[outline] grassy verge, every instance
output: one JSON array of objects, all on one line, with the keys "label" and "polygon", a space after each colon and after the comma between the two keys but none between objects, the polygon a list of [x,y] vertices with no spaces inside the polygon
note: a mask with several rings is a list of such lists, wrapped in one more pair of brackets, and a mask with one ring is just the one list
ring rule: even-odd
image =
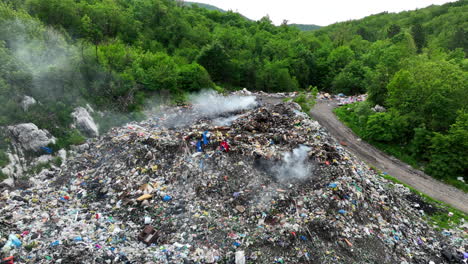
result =
[{"label": "grassy verge", "polygon": [[[400,184],[408,188],[413,194],[417,195],[426,203],[438,209],[435,213],[431,214],[426,214],[426,220],[440,230],[445,229],[457,228],[464,223],[468,221],[468,215],[461,211],[452,207],[445,203],[430,197],[427,195],[402,182],[390,175],[384,174],[375,167],[371,166],[371,168],[375,171],[382,177],[396,184]],[[449,212],[453,214],[452,216],[449,216]]]},{"label": "grassy verge", "polygon": [[362,128],[359,124],[357,115],[353,112],[347,111],[348,107],[346,106],[340,106],[342,107],[335,108],[333,111],[340,121],[342,122],[350,128],[353,132],[359,136],[362,136],[364,132]]}]

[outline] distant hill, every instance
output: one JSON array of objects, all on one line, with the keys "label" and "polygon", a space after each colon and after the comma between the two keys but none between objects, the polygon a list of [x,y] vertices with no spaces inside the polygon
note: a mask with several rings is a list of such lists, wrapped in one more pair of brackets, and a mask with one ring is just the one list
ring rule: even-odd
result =
[{"label": "distant hill", "polygon": [[[223,13],[227,13],[228,11],[225,10],[212,5],[202,3],[194,2],[185,1],[182,3],[186,6],[190,6],[196,5],[201,8],[206,8],[204,9],[218,11]],[[243,15],[239,13],[240,16],[248,20],[253,21],[252,19],[248,18]],[[237,13],[239,12],[234,12]]]},{"label": "distant hill", "polygon": [[[224,13],[228,11],[225,10],[209,4],[200,3],[196,2],[185,1],[182,3],[186,6],[191,6],[196,5],[201,8],[204,8],[210,10],[214,10],[219,11]],[[301,30],[302,31],[311,31],[316,30],[322,28],[321,26],[310,24],[290,24],[289,26],[295,27]],[[252,20],[242,15],[243,17],[252,21]]]},{"label": "distant hill", "polygon": [[201,3],[194,2],[184,1],[184,5],[189,6],[197,5],[198,6],[201,8],[204,8],[210,10],[214,10],[219,11],[224,13],[227,12],[227,11],[212,5]]},{"label": "distant hill", "polygon": [[316,30],[322,28],[322,26],[315,25],[311,24],[290,24],[289,26],[295,27],[301,30],[302,31],[311,31]]}]

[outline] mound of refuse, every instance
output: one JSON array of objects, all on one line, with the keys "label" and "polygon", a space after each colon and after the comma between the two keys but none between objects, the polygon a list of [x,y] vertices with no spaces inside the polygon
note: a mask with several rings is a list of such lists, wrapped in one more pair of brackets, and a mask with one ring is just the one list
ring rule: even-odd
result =
[{"label": "mound of refuse", "polygon": [[31,179],[31,187],[26,189],[4,190],[0,196],[0,240],[1,256],[12,263],[307,263],[442,263],[463,260],[464,240],[455,234],[448,236],[428,225],[423,219],[424,211],[415,207],[410,191],[405,187],[385,180],[345,150],[316,122],[303,113],[296,103],[278,103],[208,117],[197,113],[190,107],[171,108],[149,120],[116,128],[78,148],[67,163],[57,170],[42,173]]}]

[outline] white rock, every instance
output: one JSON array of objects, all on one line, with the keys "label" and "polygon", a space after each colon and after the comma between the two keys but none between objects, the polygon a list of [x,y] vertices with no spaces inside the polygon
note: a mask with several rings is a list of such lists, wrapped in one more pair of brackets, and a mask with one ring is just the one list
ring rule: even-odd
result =
[{"label": "white rock", "polygon": [[33,166],[36,166],[42,164],[46,164],[53,160],[55,158],[51,155],[42,155],[37,158],[33,160],[33,163],[32,161]]},{"label": "white rock", "polygon": [[94,109],[88,104],[86,104],[86,109],[89,111],[87,112],[94,113]]},{"label": "white rock", "polygon": [[88,136],[91,137],[95,137],[99,136],[98,126],[96,124],[86,108],[82,107],[77,107],[72,114],[72,116],[74,119],[74,124],[77,128]]},{"label": "white rock", "polygon": [[24,96],[22,102],[21,101],[21,106],[24,111],[27,111],[31,105],[33,105],[37,103],[37,101],[32,97],[28,96]]},{"label": "white rock", "polygon": [[59,156],[62,161],[62,163],[65,163],[67,159],[67,153],[65,149],[60,149],[57,154]]},{"label": "white rock", "polygon": [[47,130],[43,129],[39,129],[35,124],[31,123],[25,123],[12,126],[8,126],[8,130],[9,130],[13,137],[15,142],[19,144],[24,150],[29,150],[36,151],[40,150],[40,147],[44,147],[51,143],[54,144],[56,140]]},{"label": "white rock", "polygon": [[14,179],[12,178],[8,178],[4,180],[0,183],[0,185],[6,185],[10,187],[14,187]]}]

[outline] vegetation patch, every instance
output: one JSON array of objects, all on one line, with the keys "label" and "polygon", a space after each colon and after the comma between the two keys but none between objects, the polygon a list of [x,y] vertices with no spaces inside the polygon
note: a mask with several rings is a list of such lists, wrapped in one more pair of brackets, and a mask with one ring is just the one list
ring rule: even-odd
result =
[{"label": "vegetation patch", "polygon": [[309,87],[308,91],[300,92],[297,96],[292,99],[288,98],[285,98],[284,101],[292,101],[300,105],[302,109],[302,111],[309,115],[311,110],[315,104],[316,102],[316,97],[318,93],[318,89],[315,87]]},{"label": "vegetation patch", "polygon": [[0,181],[4,181],[3,180],[8,178],[7,175],[5,175],[0,169]]},{"label": "vegetation patch", "polygon": [[[400,116],[393,116],[395,113],[377,113],[371,110],[369,102],[359,102],[334,109],[335,115],[345,124],[352,129],[355,134],[373,145],[380,150],[397,158],[417,169],[423,170],[427,173],[444,182],[452,185],[468,193],[468,185],[458,179],[466,179],[464,166],[467,166],[466,161],[456,156],[467,157],[466,150],[462,150],[455,146],[455,142],[464,145],[468,139],[468,131],[466,127],[468,123],[465,120],[467,114],[461,114],[458,120],[459,123],[455,123],[446,134],[437,133],[431,132],[423,128],[414,128],[412,133],[409,127],[411,125]],[[447,147],[453,144],[453,150]]]},{"label": "vegetation patch", "polygon": [[5,152],[0,150],[0,168],[1,168],[9,164],[9,159],[6,153]]}]

